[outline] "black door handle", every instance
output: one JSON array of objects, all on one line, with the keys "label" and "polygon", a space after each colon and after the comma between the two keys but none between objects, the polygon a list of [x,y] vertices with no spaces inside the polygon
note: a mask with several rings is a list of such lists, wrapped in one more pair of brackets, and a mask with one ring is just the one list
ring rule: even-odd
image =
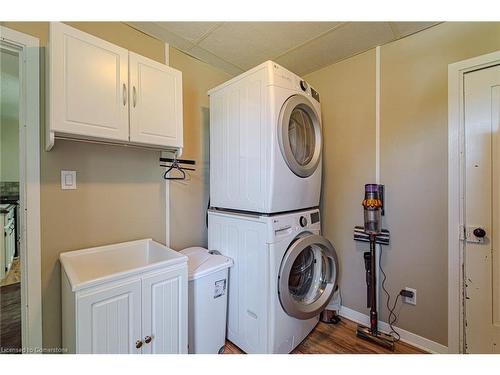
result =
[{"label": "black door handle", "polygon": [[473,232],[474,236],[476,236],[478,238],[484,238],[486,235],[486,231],[482,228],[479,227],[479,228],[474,229]]}]

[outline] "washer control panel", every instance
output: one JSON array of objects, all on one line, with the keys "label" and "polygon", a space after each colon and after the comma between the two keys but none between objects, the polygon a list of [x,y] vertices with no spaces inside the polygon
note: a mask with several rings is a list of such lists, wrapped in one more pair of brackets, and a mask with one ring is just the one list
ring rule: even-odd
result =
[{"label": "washer control panel", "polygon": [[287,214],[272,216],[272,228],[274,236],[280,237],[287,235],[295,235],[306,230],[320,230],[320,214],[318,208],[305,211]]}]

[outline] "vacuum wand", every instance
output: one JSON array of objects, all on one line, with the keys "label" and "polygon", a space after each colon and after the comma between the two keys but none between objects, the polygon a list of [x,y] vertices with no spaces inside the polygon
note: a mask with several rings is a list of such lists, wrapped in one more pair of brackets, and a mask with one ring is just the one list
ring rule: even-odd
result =
[{"label": "vacuum wand", "polygon": [[369,286],[370,306],[370,330],[373,335],[378,335],[378,321],[376,284],[377,286],[376,273],[376,251],[375,244],[376,235],[370,233],[370,282]]},{"label": "vacuum wand", "polygon": [[[376,184],[365,184],[365,197],[362,203],[364,210],[364,235],[367,236],[370,246],[370,252],[364,254],[365,264],[367,275],[366,279],[368,292],[367,297],[367,303],[370,310],[370,328],[359,325],[357,331],[357,336],[392,350],[394,350],[394,337],[378,331],[377,292],[377,286],[376,271],[377,265],[376,248],[376,244],[381,242],[376,238],[383,233],[385,237],[383,244],[388,244],[389,236],[388,231],[381,230],[381,218],[383,207],[383,186]],[[366,241],[367,240],[355,232],[354,240]]]}]

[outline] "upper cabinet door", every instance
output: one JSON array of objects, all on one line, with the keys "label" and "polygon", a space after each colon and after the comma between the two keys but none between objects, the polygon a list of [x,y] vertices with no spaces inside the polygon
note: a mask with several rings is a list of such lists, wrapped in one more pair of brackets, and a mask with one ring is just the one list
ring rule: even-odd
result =
[{"label": "upper cabinet door", "polygon": [[129,141],[128,108],[128,50],[122,48],[61,23],[50,23],[50,79],[50,131],[59,133],[116,140]]},{"label": "upper cabinet door", "polygon": [[130,87],[130,142],[161,146],[182,147],[183,141],[182,73],[168,66],[136,54],[129,51]]}]

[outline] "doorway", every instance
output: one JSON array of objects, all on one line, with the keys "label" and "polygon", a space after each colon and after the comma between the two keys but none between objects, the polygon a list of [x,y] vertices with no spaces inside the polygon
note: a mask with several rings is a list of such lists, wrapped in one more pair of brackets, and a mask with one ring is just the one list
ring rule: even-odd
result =
[{"label": "doorway", "polygon": [[18,50],[3,44],[0,48],[0,233],[0,268],[0,346],[3,352],[19,353],[22,347],[21,338],[21,277],[20,226],[19,167],[19,157],[20,153],[19,138],[20,131],[19,124],[20,94],[19,87],[20,79],[19,75],[20,57]]},{"label": "doorway", "polygon": [[39,115],[39,52],[38,39],[10,29],[0,26],[0,230],[3,234],[0,238],[0,353],[42,353],[40,253],[40,195],[39,170],[40,138]]},{"label": "doorway", "polygon": [[493,353],[500,354],[500,260],[499,237],[500,221],[500,128],[500,65],[498,65],[464,74],[464,126],[465,130],[464,165],[464,272],[464,348],[466,353]]},{"label": "doorway", "polygon": [[500,51],[449,65],[449,119],[448,123],[449,137],[449,164],[448,186],[449,192],[448,211],[448,245],[449,263],[448,286],[448,345],[450,353],[500,353],[500,250],[498,246],[500,223]]}]

